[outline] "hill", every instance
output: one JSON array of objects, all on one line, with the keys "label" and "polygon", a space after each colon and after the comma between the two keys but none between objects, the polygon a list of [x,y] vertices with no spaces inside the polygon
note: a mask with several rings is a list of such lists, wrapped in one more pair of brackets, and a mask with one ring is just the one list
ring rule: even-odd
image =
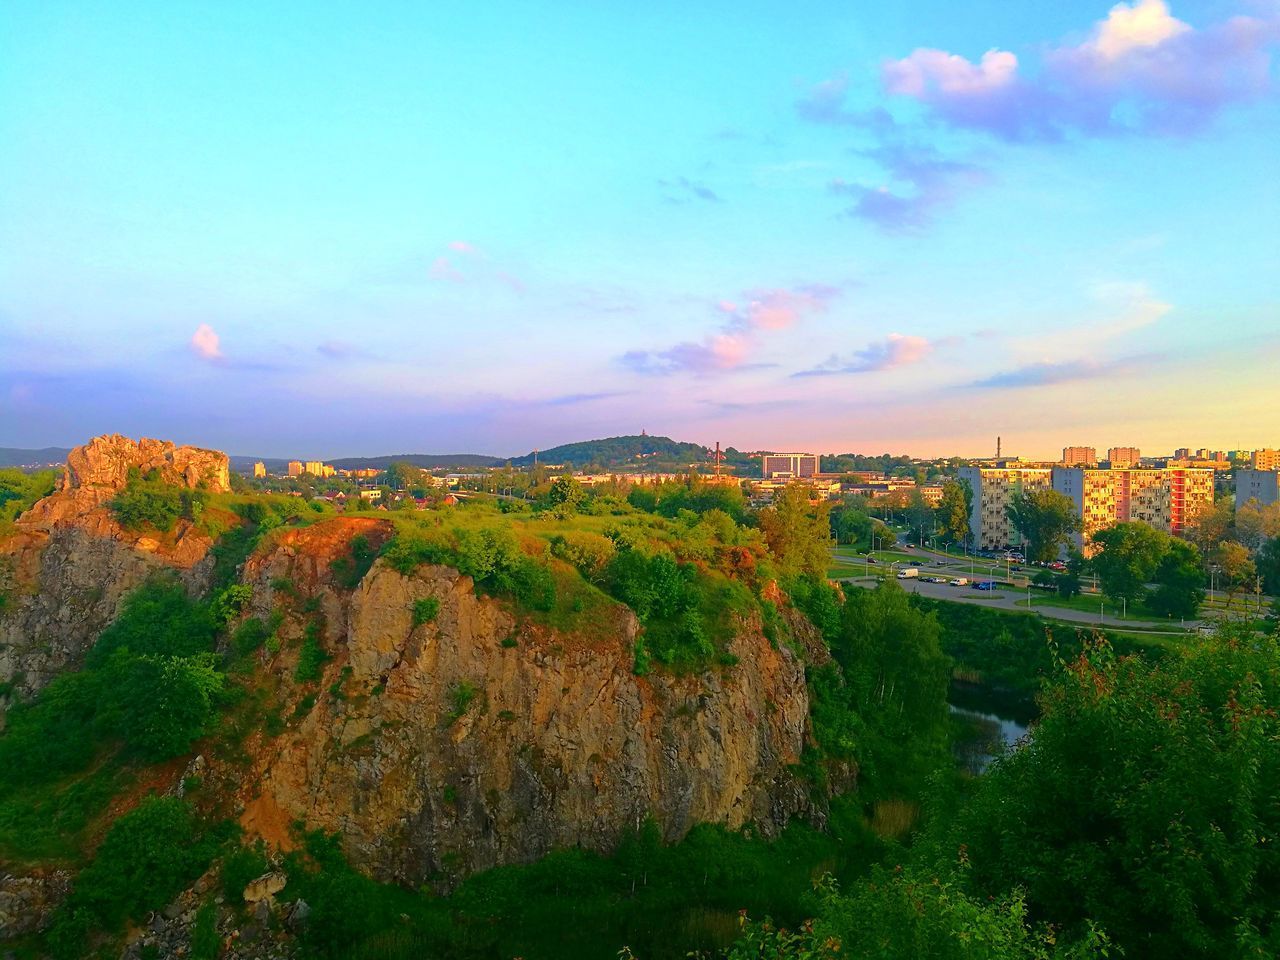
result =
[{"label": "hill", "polygon": [[0,467],[40,467],[63,464],[70,452],[70,448],[50,447],[37,449],[15,448],[0,447]]},{"label": "hill", "polygon": [[[566,444],[536,452],[538,462],[548,464],[571,464],[575,467],[598,466],[605,469],[683,469],[694,463],[708,463],[709,448],[700,444],[676,441],[668,437],[652,436],[642,434],[590,440]],[[527,467],[533,463],[535,454],[531,453],[511,460],[512,466]]]}]

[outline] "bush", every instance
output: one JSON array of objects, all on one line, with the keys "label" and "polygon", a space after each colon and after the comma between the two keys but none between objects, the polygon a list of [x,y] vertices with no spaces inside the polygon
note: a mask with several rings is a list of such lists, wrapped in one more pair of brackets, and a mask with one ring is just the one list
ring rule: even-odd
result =
[{"label": "bush", "polygon": [[329,658],[322,645],[320,637],[322,628],[319,623],[312,621],[306,628],[303,643],[300,649],[298,663],[293,677],[297,682],[305,683],[318,681],[322,675],[323,665]]},{"label": "bush", "polygon": [[435,621],[439,613],[440,603],[436,597],[417,599],[413,605],[413,623],[414,627]]},{"label": "bush", "polygon": [[117,930],[126,918],[142,922],[147,912],[164,906],[206,868],[218,846],[218,838],[198,831],[188,806],[180,799],[151,797],[117,821],[107,833],[92,862],[76,879],[72,893],[55,915],[50,936],[57,956],[82,957],[84,936],[92,929]]},{"label": "bush", "polygon": [[261,840],[253,847],[238,847],[227,855],[222,863],[221,874],[222,885],[226,901],[231,904],[239,904],[243,902],[242,895],[248,884],[268,871],[269,865],[264,853]]},{"label": "bush", "polygon": [[463,716],[480,692],[478,687],[468,681],[459,681],[451,686],[449,692],[449,698],[451,705],[450,713],[446,715],[445,726],[450,726]]},{"label": "bush", "polygon": [[152,762],[187,752],[192,741],[204,734],[223,686],[225,676],[215,669],[216,657],[212,654],[201,654],[189,657],[132,656],[120,650],[106,667],[110,698],[99,718],[100,722],[119,731],[129,748]]},{"label": "bush", "polygon": [[377,552],[373,550],[365,536],[357,535],[351,539],[348,556],[335,559],[330,566],[339,587],[350,590],[355,589],[368,571],[377,557]]},{"label": "bush", "polygon": [[183,491],[179,488],[156,479],[153,475],[143,478],[137,468],[131,468],[124,488],[110,501],[109,506],[119,523],[126,529],[134,530],[150,527],[162,532],[170,531],[175,523],[184,513]]}]

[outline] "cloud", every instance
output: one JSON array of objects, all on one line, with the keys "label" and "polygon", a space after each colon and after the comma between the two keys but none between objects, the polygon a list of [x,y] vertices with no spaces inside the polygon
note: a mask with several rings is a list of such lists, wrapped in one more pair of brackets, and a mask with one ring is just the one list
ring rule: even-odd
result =
[{"label": "cloud", "polygon": [[964,191],[988,181],[990,175],[979,166],[944,158],[934,149],[920,146],[910,147],[900,144],[885,144],[859,153],[881,164],[889,181],[873,186],[835,179],[828,186],[832,193],[852,198],[852,202],[844,211],[846,215],[867,220],[890,232],[917,230],[929,224],[938,212],[950,208]]},{"label": "cloud", "polygon": [[1126,134],[1187,136],[1203,130],[1225,107],[1260,97],[1270,88],[1270,49],[1280,38],[1280,17],[1259,18],[1238,16],[1198,30],[1173,16],[1164,0],[1139,0],[1115,5],[1081,43],[1049,47],[1035,76],[1025,74],[1014,53],[991,49],[977,63],[945,51],[920,47],[905,58],[885,62],[880,75],[886,93],[916,100],[927,108],[931,117],[954,127],[978,130],[1009,141],[1055,141],[1071,135],[1112,136]]},{"label": "cloud", "polygon": [[219,362],[224,359],[220,346],[220,338],[210,325],[202,323],[196,329],[189,343],[192,350],[203,359],[212,362]]},{"label": "cloud", "polygon": [[1010,344],[1019,356],[1038,360],[1066,356],[1097,357],[1116,340],[1144,331],[1156,324],[1173,309],[1173,305],[1160,299],[1142,281],[1108,281],[1096,284],[1086,292],[1098,306],[1093,313],[1099,318],[1076,323],[1057,329],[1042,329],[1011,338]]},{"label": "cloud", "polygon": [[670,180],[658,180],[659,185],[668,191],[664,197],[667,202],[674,203],[683,203],[693,200],[715,203],[723,202],[723,198],[705,184],[681,176]]},{"label": "cloud", "polygon": [[465,241],[455,240],[448,243],[448,248],[458,253],[466,255],[478,255],[479,252],[475,246]]},{"label": "cloud", "polygon": [[935,345],[924,337],[891,333],[884,340],[873,343],[845,358],[834,355],[814,369],[798,372],[791,376],[798,377],[864,373],[885,371],[919,362],[933,352]]},{"label": "cloud", "polygon": [[349,341],[332,339],[323,342],[317,346],[317,352],[331,359],[338,360],[361,359],[371,359],[374,355],[364,348]]},{"label": "cloud", "polygon": [[703,376],[737,370],[757,368],[763,365],[749,360],[765,335],[791,327],[807,316],[825,310],[829,301],[839,294],[838,288],[822,285],[809,285],[789,289],[771,288],[748,291],[741,302],[719,301],[713,309],[722,319],[720,328],[699,341],[685,341],[661,350],[632,350],[622,355],[618,362],[636,372],[649,375],[664,375],[685,372]]},{"label": "cloud", "polygon": [[1063,383],[1112,377],[1131,371],[1137,366],[1156,359],[1156,355],[1145,355],[1110,361],[1087,359],[1034,363],[993,375],[968,385],[974,388],[994,388],[1015,389],[1042,386],[1049,386]]},{"label": "cloud", "polygon": [[461,282],[464,278],[447,257],[439,256],[431,264],[428,272],[431,279],[453,282]]},{"label": "cloud", "polygon": [[895,123],[891,114],[882,107],[874,107],[864,111],[849,110],[845,105],[849,87],[849,79],[846,73],[840,73],[811,87],[795,104],[796,113],[803,119],[820,124],[865,128],[877,132],[885,132],[894,128]]}]

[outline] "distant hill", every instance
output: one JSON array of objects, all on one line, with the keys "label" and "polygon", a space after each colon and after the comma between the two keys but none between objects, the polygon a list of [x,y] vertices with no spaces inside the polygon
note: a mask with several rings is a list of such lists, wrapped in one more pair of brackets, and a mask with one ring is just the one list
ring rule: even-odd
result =
[{"label": "distant hill", "polygon": [[[707,463],[709,448],[699,444],[675,441],[667,437],[643,435],[633,435],[576,442],[538,451],[536,456],[539,464],[571,464],[577,468],[595,465],[605,469],[662,469],[684,468],[693,463]],[[512,466],[527,467],[534,462],[534,453],[511,459]]]},{"label": "distant hill", "polygon": [[459,453],[461,454],[402,454],[361,458],[343,458],[326,461],[339,469],[383,469],[393,462],[402,462],[426,469],[481,467],[497,466],[503,464],[506,460],[485,455]]},{"label": "distant hill", "polygon": [[0,447],[0,467],[35,467],[64,464],[70,452],[70,448],[51,447],[38,449],[10,448]]}]

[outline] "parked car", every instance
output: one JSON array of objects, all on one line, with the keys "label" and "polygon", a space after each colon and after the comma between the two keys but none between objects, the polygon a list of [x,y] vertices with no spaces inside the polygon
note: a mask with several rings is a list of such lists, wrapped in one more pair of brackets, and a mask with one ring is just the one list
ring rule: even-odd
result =
[{"label": "parked car", "polygon": [[967,578],[956,578],[949,581],[950,586],[962,587],[968,585],[969,582]]},{"label": "parked car", "polygon": [[904,568],[897,573],[897,579],[901,580],[919,578],[919,569],[912,567],[910,568]]},{"label": "parked car", "polygon": [[982,581],[980,582],[976,582],[971,585],[971,588],[983,591],[992,591],[995,587],[995,581]]}]

